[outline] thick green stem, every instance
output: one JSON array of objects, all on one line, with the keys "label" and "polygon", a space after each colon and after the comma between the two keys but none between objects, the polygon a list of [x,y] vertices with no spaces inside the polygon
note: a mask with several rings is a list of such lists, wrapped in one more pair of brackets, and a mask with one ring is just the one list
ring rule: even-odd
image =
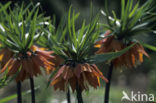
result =
[{"label": "thick green stem", "polygon": [[68,87],[67,96],[67,102],[70,103],[71,103],[71,100],[70,97],[71,99],[70,94],[70,89]]},{"label": "thick green stem", "polygon": [[22,103],[22,99],[21,88],[21,82],[19,82],[21,81],[17,82],[17,103]]},{"label": "thick green stem", "polygon": [[106,84],[105,92],[105,96],[104,103],[109,103],[109,95],[110,91],[111,81],[113,69],[113,65],[112,62],[109,68],[107,78],[109,82]]},{"label": "thick green stem", "polygon": [[32,98],[30,99],[32,99],[32,103],[35,103],[35,93],[34,86],[34,82],[33,78],[30,77],[30,82],[31,90],[31,94]]},{"label": "thick green stem", "polygon": [[76,87],[77,97],[78,103],[83,103],[82,95],[82,91],[78,84],[78,81]]}]

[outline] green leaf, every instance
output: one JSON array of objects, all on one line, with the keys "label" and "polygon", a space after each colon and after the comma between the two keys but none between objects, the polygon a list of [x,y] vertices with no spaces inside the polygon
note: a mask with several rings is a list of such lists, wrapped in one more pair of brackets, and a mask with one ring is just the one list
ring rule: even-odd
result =
[{"label": "green leaf", "polygon": [[134,14],[138,8],[139,4],[139,0],[136,5],[135,5],[133,9],[129,15],[129,18],[131,18]]},{"label": "green leaf", "polygon": [[131,45],[126,48],[123,49],[123,50],[115,52],[106,53],[102,54],[98,54],[90,58],[92,59],[94,63],[99,63],[103,62],[114,59],[120,56],[126,52],[132,47],[136,44],[135,43]]},{"label": "green leaf", "polygon": [[26,46],[24,47],[29,48],[32,46],[35,34],[36,30],[36,17],[37,19],[39,9],[38,8],[34,15],[33,20],[31,22],[30,26],[31,26],[29,34],[26,45]]},{"label": "green leaf", "polygon": [[156,51],[156,46],[151,45],[144,43],[142,43],[140,44],[147,48],[153,51]]},{"label": "green leaf", "polygon": [[121,3],[121,20],[123,20],[125,11],[125,0],[122,0]]},{"label": "green leaf", "polygon": [[78,37],[79,44],[82,42],[80,42],[82,39],[84,34],[85,28],[85,19],[82,24],[82,26],[79,32]]},{"label": "green leaf", "polygon": [[75,31],[75,11],[73,11],[72,18],[72,29],[73,33],[72,31],[73,37],[74,46],[77,47],[77,39]]},{"label": "green leaf", "polygon": [[[128,0],[127,5],[126,5],[126,8],[124,8],[124,14],[122,14],[123,17],[122,18],[121,20],[122,20],[123,24],[122,24],[122,31],[124,31],[126,27],[127,21],[128,20],[128,14],[129,12],[128,11],[129,10],[129,3],[130,3],[130,0]],[[124,0],[124,2],[122,1],[123,3],[125,3],[125,0]],[[123,4],[123,5],[125,5]],[[123,13],[123,12],[122,12]],[[124,16],[123,15],[124,15]]]},{"label": "green leaf", "polygon": [[68,26],[69,36],[72,41],[72,37],[71,26],[71,17],[70,19],[71,14],[71,10],[72,6],[70,6],[68,13]]},{"label": "green leaf", "polygon": [[[4,33],[1,29],[0,32],[0,41],[3,42],[3,47],[7,47],[12,50],[15,51],[19,52],[23,52],[27,50],[30,46],[38,40],[41,34],[42,29],[41,28],[45,25],[41,24],[40,26],[40,23],[48,19],[42,14],[38,14],[39,9],[38,6],[33,6],[31,3],[27,6],[23,5],[25,4],[23,2],[22,5],[15,5],[17,6],[13,8],[9,7],[10,8],[6,11],[7,10],[4,10],[1,12],[3,17],[4,14],[4,20],[2,19],[1,26],[2,24],[5,30],[5,32]],[[0,5],[0,11],[2,6],[3,7],[1,3]],[[8,15],[7,11],[8,12],[10,13]],[[0,19],[2,18],[1,16],[0,15]],[[26,35],[27,33],[28,35],[28,36]]]},{"label": "green leaf", "polygon": [[108,0],[105,0],[105,9],[107,20],[108,24],[110,25],[108,26],[112,26],[109,20],[109,11],[108,4]]},{"label": "green leaf", "polygon": [[0,100],[0,103],[6,103],[13,99],[17,98],[17,94],[13,94],[13,95],[6,97]]},{"label": "green leaf", "polygon": [[[17,94],[13,94],[13,95],[6,97],[0,100],[0,103],[6,103],[16,98],[17,98]],[[28,91],[22,92],[22,96],[26,95],[31,93],[31,90],[26,90]],[[35,87],[35,90],[39,89],[39,87]]]},{"label": "green leaf", "polygon": [[4,11],[10,6],[11,2],[9,2],[4,5],[4,7],[1,3],[0,5],[1,9],[0,7],[0,14],[3,10]]}]

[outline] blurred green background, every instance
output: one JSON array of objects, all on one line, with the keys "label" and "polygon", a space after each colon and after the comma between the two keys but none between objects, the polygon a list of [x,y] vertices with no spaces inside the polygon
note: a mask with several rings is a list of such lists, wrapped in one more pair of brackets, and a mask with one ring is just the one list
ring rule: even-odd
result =
[{"label": "blurred green background", "polygon": [[[114,69],[113,73],[112,82],[112,86],[110,96],[110,103],[121,103],[122,93],[122,91],[125,91],[129,93],[132,91],[138,92],[139,91],[142,93],[151,93],[156,95],[156,53],[153,52],[149,50],[145,50],[149,53],[150,57],[151,58],[148,58],[144,57],[144,62],[136,68],[130,69]],[[46,16],[51,16],[56,15],[57,21],[57,25],[62,17],[68,12],[68,8],[69,8],[71,4],[75,10],[76,8],[76,11],[80,11],[81,15],[79,21],[77,24],[78,27],[80,25],[82,20],[85,19],[89,22],[89,18],[93,15],[97,14],[101,9],[104,10],[104,0],[51,0],[12,0],[12,4],[18,3],[20,5],[23,1],[26,5],[27,4],[31,2],[34,2],[34,4],[40,2],[41,6],[41,12],[44,12]],[[36,103],[67,103],[66,98],[66,93],[58,91],[54,91],[52,87],[47,88],[47,82],[49,77],[47,76],[40,76],[36,78],[35,79],[35,86],[39,88],[36,91]],[[105,84],[104,81],[101,81],[101,87],[96,89],[90,88],[90,90],[86,92],[83,92],[84,103],[103,103]],[[4,99],[6,97],[16,94],[16,85],[15,80],[8,84],[10,85],[3,87],[5,88],[0,88],[0,100]],[[155,45],[156,45],[156,34],[149,34],[151,35],[142,34],[142,37],[137,37],[136,35],[136,38],[144,41],[150,44]],[[113,10],[117,12],[118,16],[120,15],[120,0],[110,0],[109,2],[109,6],[110,10]],[[105,76],[108,70],[109,65],[105,64],[98,64],[99,67]],[[22,84],[22,90],[25,91],[29,90],[30,88],[29,80],[25,80]],[[24,101],[22,102],[24,103],[30,103],[31,98],[30,97],[30,93],[23,96]],[[72,92],[72,103],[75,103],[76,94]],[[100,19],[103,23],[107,20],[102,15]],[[8,102],[6,103],[16,103],[16,98]],[[93,7],[93,14],[91,14],[91,9],[90,7],[92,1]],[[5,3],[9,0],[1,0],[1,3]],[[147,0],[140,0],[141,3],[145,3],[143,2]]]}]

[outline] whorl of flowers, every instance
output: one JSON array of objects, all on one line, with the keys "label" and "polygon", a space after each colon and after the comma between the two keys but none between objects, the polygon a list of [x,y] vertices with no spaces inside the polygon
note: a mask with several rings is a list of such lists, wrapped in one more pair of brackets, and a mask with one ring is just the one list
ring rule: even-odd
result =
[{"label": "whorl of flowers", "polygon": [[[113,65],[116,67],[127,67],[129,68],[136,67],[136,65],[142,63],[143,61],[143,55],[149,57],[144,48],[142,45],[143,43],[135,38],[135,35],[140,35],[143,33],[149,33],[153,31],[153,26],[150,24],[155,21],[155,15],[152,14],[156,7],[155,6],[156,2],[153,0],[149,0],[146,2],[141,6],[139,6],[139,2],[137,2],[134,6],[133,4],[133,0],[128,0],[126,4],[126,2],[125,0],[121,0],[121,15],[119,19],[117,17],[114,11],[113,10],[113,15],[114,17],[109,16],[109,13],[107,3],[106,3],[105,7],[106,13],[103,11],[101,11],[102,15],[106,16],[108,24],[103,26],[107,28],[107,29],[105,34],[101,36],[105,38],[101,40],[96,42],[95,47],[99,48],[99,50],[95,53],[99,54],[111,52],[115,52],[123,50],[123,49],[128,47],[129,45],[136,44],[125,53],[119,57],[115,59],[112,60]],[[147,19],[150,15],[151,19]]]},{"label": "whorl of flowers", "polygon": [[[135,67],[136,67],[138,63],[139,64],[143,62],[143,55],[147,56],[148,58],[149,56],[146,52],[141,44],[137,43],[132,47],[125,53],[119,57],[116,58],[112,60],[112,62],[115,68],[126,67],[130,68]],[[134,44],[136,42],[131,42],[127,44],[126,44],[119,40],[115,39],[115,37],[113,36],[111,36],[107,38],[99,41],[97,43],[96,41],[95,47],[99,48],[99,50],[95,53],[99,54],[111,52],[115,52],[120,51],[125,48],[126,48],[130,45]],[[109,36],[110,32],[111,31],[108,31],[103,35],[108,36]]]},{"label": "whorl of flowers", "polygon": [[[9,58],[9,59],[4,66],[1,71],[1,73],[7,70],[8,71],[7,76],[11,76],[17,73],[16,81],[22,81],[26,79],[31,77],[36,76],[41,73],[40,67],[46,68],[44,69],[46,70],[48,74],[49,73],[54,70],[55,70],[55,64],[51,63],[53,62],[48,61],[48,59],[54,59],[54,57],[49,54],[51,54],[54,52],[40,50],[37,46],[32,46],[30,50],[31,51],[27,51],[26,54],[22,54],[20,53],[16,55],[19,55],[15,57],[13,56]],[[4,54],[5,56],[5,53]],[[4,59],[5,61],[5,58]],[[3,62],[3,59],[2,60]]]},{"label": "whorl of flowers", "polygon": [[78,85],[81,91],[86,90],[90,89],[88,88],[89,85],[95,88],[98,88],[96,87],[100,86],[100,81],[99,79],[101,78],[107,82],[109,81],[104,77],[102,73],[95,64],[92,64],[84,63],[83,64],[79,63],[77,64],[74,65],[76,66],[72,66],[68,64],[66,64],[60,67],[60,68],[57,73],[53,79],[51,84],[55,86],[54,87],[55,90],[58,89],[65,91],[66,89],[69,84],[73,91],[73,93],[76,89],[77,85]]},{"label": "whorl of flowers", "polygon": [[[51,85],[53,85],[55,89],[59,89],[63,91],[65,91],[70,87],[72,88],[73,92],[77,89],[77,86],[81,91],[89,89],[89,85],[95,88],[96,88],[101,85],[100,84],[100,80],[98,79],[102,78],[105,82],[109,81],[104,77],[102,73],[94,63],[92,62],[91,57],[94,53],[90,54],[91,47],[92,48],[94,48],[93,45],[98,36],[96,31],[97,27],[96,25],[98,20],[97,17],[95,19],[91,20],[91,24],[87,25],[85,24],[85,20],[83,23],[81,29],[76,30],[75,25],[75,21],[78,17],[80,13],[75,14],[74,10],[72,16],[71,15],[71,8],[70,8],[68,16],[68,22],[64,24],[61,23],[58,27],[59,28],[55,28],[49,24],[50,32],[47,31],[47,35],[43,36],[39,44],[44,44],[44,42],[48,48],[53,49],[58,57],[61,58],[62,62],[60,66],[58,66],[58,70],[54,77],[52,79]],[[48,40],[46,44],[44,40]]]},{"label": "whorl of flowers", "polygon": [[7,77],[8,76],[12,76],[16,74],[16,81],[22,81],[28,78],[32,78],[34,76],[38,76],[36,75],[41,74],[41,69],[39,68],[45,68],[46,72],[49,73],[54,70],[55,70],[55,63],[52,62],[56,60],[56,57],[50,55],[53,54],[53,51],[48,51],[44,48],[40,48],[34,45],[41,35],[43,35],[43,31],[40,29],[44,27],[43,21],[46,20],[43,16],[42,14],[38,14],[38,5],[34,6],[33,10],[29,11],[29,10],[32,5],[28,5],[27,9],[24,9],[24,5],[22,5],[21,8],[14,8],[13,11],[10,7],[9,12],[10,14],[5,13],[6,17],[1,24],[1,27],[0,34],[1,47],[0,54],[1,69],[0,71],[1,73],[6,72]]}]

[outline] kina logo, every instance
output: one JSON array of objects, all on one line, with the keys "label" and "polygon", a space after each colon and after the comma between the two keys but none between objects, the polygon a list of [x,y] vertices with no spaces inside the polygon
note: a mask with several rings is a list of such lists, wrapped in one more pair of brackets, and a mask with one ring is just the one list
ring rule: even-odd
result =
[{"label": "kina logo", "polygon": [[127,100],[128,101],[142,102],[154,102],[154,94],[143,94],[139,91],[136,93],[133,92],[135,91],[131,91],[130,95],[129,95],[124,91],[122,91],[123,97],[122,96],[121,101]]}]

